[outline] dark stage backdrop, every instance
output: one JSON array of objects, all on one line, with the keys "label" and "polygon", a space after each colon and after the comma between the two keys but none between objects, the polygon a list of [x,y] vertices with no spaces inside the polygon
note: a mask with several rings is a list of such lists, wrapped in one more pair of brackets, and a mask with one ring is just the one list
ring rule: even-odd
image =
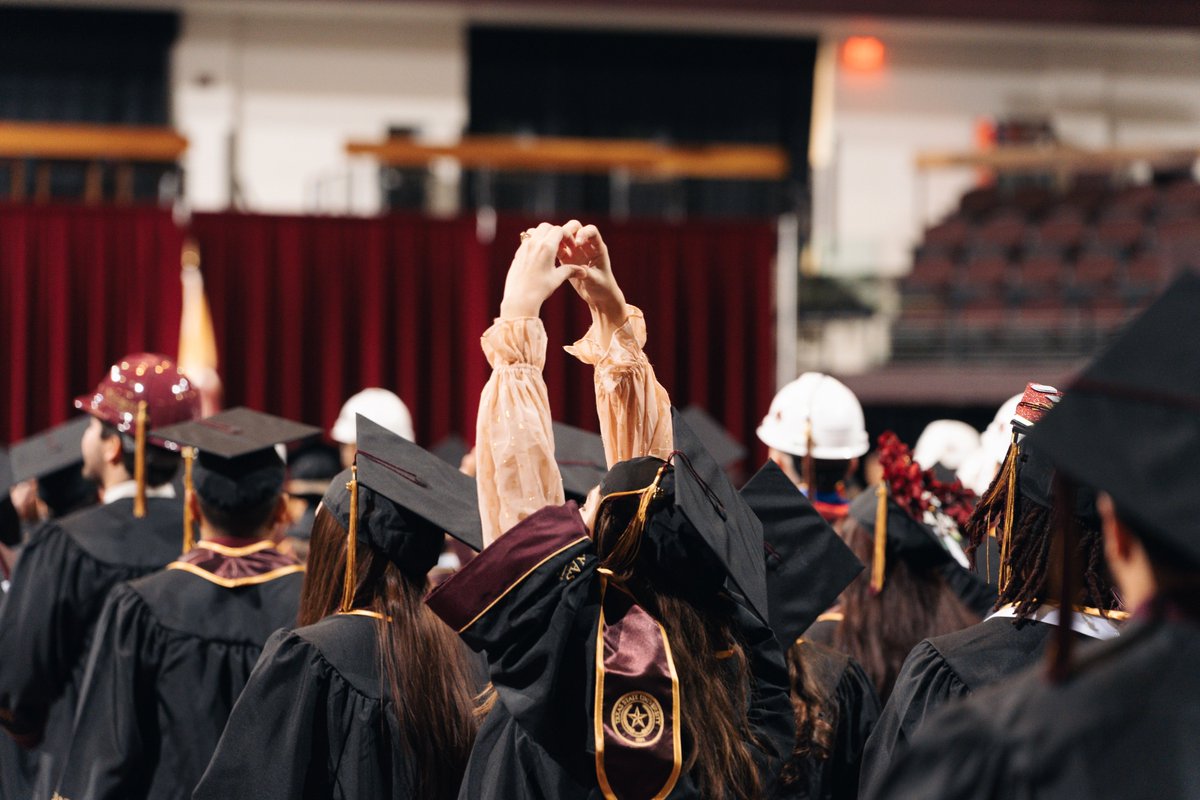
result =
[{"label": "dark stage backdrop", "polygon": [[[346,396],[368,385],[393,388],[413,410],[419,442],[428,446],[452,431],[472,439],[479,392],[489,372],[477,341],[498,307],[504,276],[520,231],[535,221],[501,217],[494,243],[478,240],[474,218],[435,220],[414,216],[355,218],[196,214],[190,226],[200,245],[228,405],[244,404],[329,428]],[[176,352],[180,301],[178,257],[183,236],[164,210],[0,207],[0,311],[4,316],[5,391],[0,396],[0,439],[12,441],[68,417],[72,396],[87,391],[118,356],[142,348]],[[739,221],[651,222],[599,222],[628,300],[645,310],[649,329],[648,354],[678,406],[699,402],[747,444],[773,393],[774,358],[771,277],[776,234],[771,224]],[[567,286],[542,309],[550,340],[546,377],[555,418],[596,430],[591,371],[560,350],[588,329],[588,310]]]}]

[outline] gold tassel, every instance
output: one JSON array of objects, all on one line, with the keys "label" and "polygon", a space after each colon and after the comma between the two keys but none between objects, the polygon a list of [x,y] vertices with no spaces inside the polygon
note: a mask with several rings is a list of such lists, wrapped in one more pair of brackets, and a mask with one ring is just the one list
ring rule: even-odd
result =
[{"label": "gold tassel", "polygon": [[145,460],[147,410],[147,402],[143,400],[138,402],[135,436],[135,474],[136,490],[133,513],[136,518],[143,518],[146,514],[146,493]]},{"label": "gold tassel", "polygon": [[196,452],[194,447],[183,447],[182,452],[184,467],[184,485],[185,493],[184,516],[183,547],[181,551],[185,554],[192,550],[195,542],[194,521],[191,503],[194,492],[193,475],[193,464]]},{"label": "gold tassel", "polygon": [[877,595],[882,589],[885,582],[887,518],[888,511],[886,482],[881,482],[877,488],[877,507],[875,523],[875,532],[870,589]]},{"label": "gold tassel", "polygon": [[1006,493],[1004,511],[1001,529],[999,588],[1002,595],[1011,577],[1011,566],[1009,561],[1012,532],[1015,524],[1013,518],[1015,511],[1015,502],[1017,490],[1017,463],[1019,455],[1016,432],[1014,434],[1005,466],[1006,472]]},{"label": "gold tassel", "polygon": [[356,592],[356,560],[357,538],[357,508],[358,494],[357,471],[356,466],[351,466],[351,481],[346,485],[350,492],[350,507],[345,560],[345,570],[342,599],[340,610],[344,613],[352,610]]},{"label": "gold tassel", "polygon": [[603,567],[608,575],[619,581],[627,580],[632,571],[638,555],[645,526],[648,518],[650,505],[658,495],[659,487],[669,465],[665,463],[658,471],[652,483],[646,489],[612,493],[604,497],[602,502],[615,498],[636,494],[640,495],[638,509],[625,530],[621,533],[609,554],[604,558]]},{"label": "gold tassel", "polygon": [[806,451],[803,463],[803,479],[805,482],[809,498],[814,501],[816,500],[815,471],[813,452],[813,424],[811,418],[806,420]]},{"label": "gold tassel", "polygon": [[989,581],[992,574],[990,560],[990,543],[988,539],[990,536],[990,520],[989,518],[988,523],[989,532],[985,537],[982,546],[984,550],[985,558],[985,575]]}]

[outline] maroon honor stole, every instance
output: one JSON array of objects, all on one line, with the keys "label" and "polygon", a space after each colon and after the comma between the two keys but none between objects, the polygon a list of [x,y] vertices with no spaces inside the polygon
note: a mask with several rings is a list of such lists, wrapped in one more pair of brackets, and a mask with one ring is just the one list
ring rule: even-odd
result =
[{"label": "maroon honor stole", "polygon": [[278,550],[272,541],[237,539],[231,537],[212,540],[202,540],[175,561],[167,565],[167,569],[188,571],[210,582],[225,588],[233,588],[264,583],[286,575],[304,571],[306,567],[293,557]]},{"label": "maroon honor stole", "polygon": [[661,800],[673,790],[682,769],[678,679],[665,629],[638,604],[630,594],[601,571],[601,605],[596,644],[596,680],[593,716],[597,780],[606,800]]}]

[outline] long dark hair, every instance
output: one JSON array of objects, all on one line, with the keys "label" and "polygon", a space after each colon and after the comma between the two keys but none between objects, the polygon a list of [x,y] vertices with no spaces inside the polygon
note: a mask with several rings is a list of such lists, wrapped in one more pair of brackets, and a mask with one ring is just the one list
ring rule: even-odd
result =
[{"label": "long dark hair", "polygon": [[966,607],[937,570],[916,568],[899,558],[887,558],[885,583],[878,594],[872,593],[869,584],[875,537],[850,516],[839,522],[838,533],[867,568],[850,584],[841,596],[843,619],[835,631],[833,645],[859,662],[875,685],[881,702],[886,702],[902,664],[913,647],[923,639],[955,631],[976,623],[980,619]]},{"label": "long dark hair", "polygon": [[[701,797],[752,800],[762,797],[763,787],[749,744],[756,741],[748,717],[751,674],[746,649],[735,629],[729,607],[720,597],[682,596],[675,588],[635,568],[625,585],[667,632],[678,677],[682,716],[683,768],[698,788]],[[594,536],[601,559],[607,557],[637,511],[641,499],[637,495],[610,499],[601,506],[594,527]],[[669,493],[651,502],[646,517],[665,511],[674,504]]]},{"label": "long dark hair", "polygon": [[[797,769],[799,759],[827,760],[833,755],[835,733],[839,723],[839,710],[836,698],[829,691],[827,676],[820,674],[821,651],[831,652],[821,644],[800,640],[793,644],[787,654],[790,691],[796,726],[796,738],[791,760],[787,764],[781,777],[785,784],[795,783],[802,775],[802,771]],[[806,657],[811,652],[816,658]]]},{"label": "long dark hair", "polygon": [[[1070,561],[1079,590],[1078,603],[1102,610],[1113,610],[1119,605],[1104,557],[1103,535],[1098,522],[1079,518],[1065,508],[1050,509],[1036,503],[1016,489],[1016,496],[1011,499],[1012,517],[1007,553],[1001,571],[1008,579],[1001,585],[996,608],[1014,603],[1017,619],[1023,619],[1036,610],[1040,604],[1058,601],[1050,580],[1061,581],[1059,557],[1053,543],[1065,533],[1067,524],[1073,524],[1076,533],[1074,550]],[[1004,518],[1009,506],[1009,471],[1015,469],[1019,451],[1011,446],[1003,464],[963,528],[969,542],[966,552],[974,564],[980,547],[984,547],[993,527],[1011,524]]]},{"label": "long dark hair", "polygon": [[[459,638],[422,603],[425,586],[410,578],[373,547],[358,542],[356,554],[357,583],[354,606],[384,615],[376,627],[382,689],[398,724],[403,754],[410,762],[415,782],[411,796],[456,799],[478,726],[472,694],[470,672]],[[299,625],[310,625],[336,612],[343,594],[347,533],[329,511],[322,509],[316,515],[312,531],[306,577],[300,598]]]}]

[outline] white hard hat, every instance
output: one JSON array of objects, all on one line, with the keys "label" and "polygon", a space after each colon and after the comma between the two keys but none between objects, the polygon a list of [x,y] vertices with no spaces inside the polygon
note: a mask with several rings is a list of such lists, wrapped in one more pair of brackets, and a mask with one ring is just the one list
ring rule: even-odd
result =
[{"label": "white hard hat", "polygon": [[957,468],[957,476],[965,486],[981,496],[987,489],[1004,459],[1012,439],[1012,420],[1016,414],[1018,405],[1023,395],[1017,394],[1007,400],[1001,405],[992,421],[980,436],[980,448]]},{"label": "white hard hat", "polygon": [[345,402],[331,430],[331,437],[336,441],[343,444],[352,444],[356,442],[356,415],[360,414],[388,430],[410,441],[414,441],[415,437],[411,415],[407,407],[399,397],[386,389],[378,388],[367,388],[354,395]]},{"label": "white hard hat", "polygon": [[808,455],[807,448],[811,423],[812,458],[826,460],[848,460],[865,454],[870,446],[861,405],[851,390],[835,378],[821,373],[809,372],[783,387],[776,395],[757,432],[758,438],[769,447],[797,456]]},{"label": "white hard hat", "polygon": [[1012,440],[1012,421],[1017,413],[1017,407],[1023,396],[1022,392],[1008,399],[1001,405],[992,421],[981,435],[981,447],[986,450],[987,455],[999,466],[1003,461]]},{"label": "white hard hat", "polygon": [[981,446],[981,434],[970,425],[962,421],[950,419],[942,419],[931,422],[920,435],[913,450],[912,459],[923,469],[930,469],[939,464],[951,470],[956,470],[966,462]]}]

